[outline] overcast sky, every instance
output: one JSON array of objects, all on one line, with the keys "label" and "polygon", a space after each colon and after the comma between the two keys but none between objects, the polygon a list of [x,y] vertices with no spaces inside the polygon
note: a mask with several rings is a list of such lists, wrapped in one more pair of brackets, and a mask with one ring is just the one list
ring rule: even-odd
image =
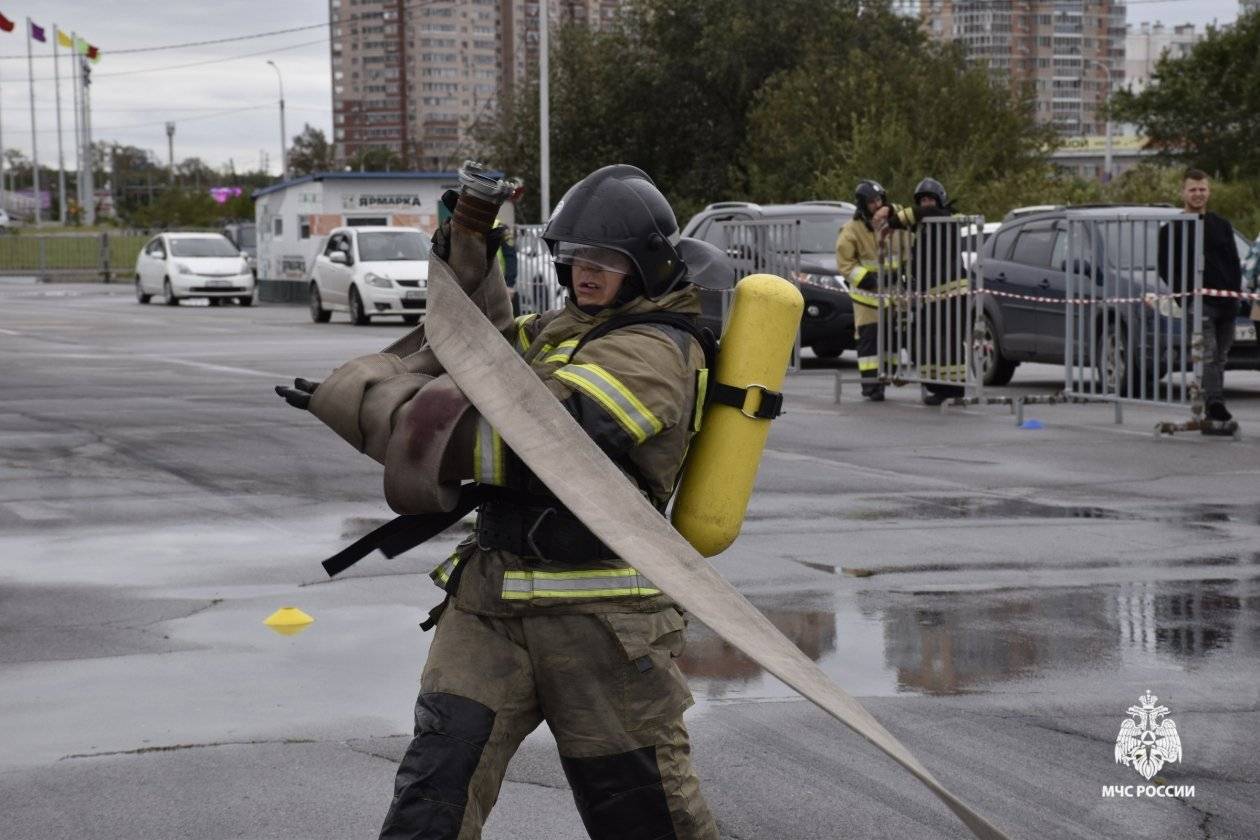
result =
[{"label": "overcast sky", "polygon": [[[186,0],[0,0],[0,12],[18,24],[12,33],[0,33],[0,56],[20,56],[0,59],[0,111],[4,148],[17,148],[30,155],[31,142],[24,17],[29,16],[49,31],[50,45],[35,44],[39,55],[50,54],[52,25],[75,31],[102,50],[102,58],[95,66],[92,93],[94,139],[114,141],[153,150],[163,162],[167,159],[166,120],[176,121],[175,159],[197,156],[218,167],[232,160],[238,169],[257,169],[262,149],[269,155],[271,172],[279,172],[279,126],[277,78],[265,61],[272,58],[283,72],[288,137],[292,138],[307,122],[331,135],[330,69],[326,30],[316,29],[223,44],[119,54],[114,51],[234,37],[327,22],[328,0],[219,0],[216,4]],[[1196,23],[1231,22],[1237,15],[1238,0],[1130,0],[1128,22]],[[35,58],[37,124],[40,160],[55,163],[57,154],[52,59]],[[72,166],[70,86],[63,78],[62,97],[67,163]]]}]

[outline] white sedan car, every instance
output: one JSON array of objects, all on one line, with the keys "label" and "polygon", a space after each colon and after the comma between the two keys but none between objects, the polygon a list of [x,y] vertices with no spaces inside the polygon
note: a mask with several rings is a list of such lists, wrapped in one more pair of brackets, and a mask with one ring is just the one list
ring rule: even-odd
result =
[{"label": "white sedan car", "polygon": [[136,296],[139,302],[145,304],[155,295],[161,295],[167,305],[174,306],[184,298],[208,298],[213,306],[227,299],[234,299],[243,306],[253,305],[255,297],[255,280],[244,257],[230,241],[219,233],[162,233],[149,241],[138,256],[135,271]]},{"label": "white sedan car", "polygon": [[417,323],[427,304],[428,255],[431,243],[427,235],[414,228],[374,226],[349,226],[335,229],[329,236],[313,265],[309,290],[310,315],[316,323],[326,323],[334,311],[345,311],[355,325],[367,325],[372,317],[383,315],[401,316],[407,324]]}]

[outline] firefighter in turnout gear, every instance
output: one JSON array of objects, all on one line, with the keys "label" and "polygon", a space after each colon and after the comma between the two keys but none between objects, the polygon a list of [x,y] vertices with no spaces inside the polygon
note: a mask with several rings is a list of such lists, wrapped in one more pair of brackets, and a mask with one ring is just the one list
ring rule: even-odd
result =
[{"label": "firefighter in turnout gear", "polygon": [[944,186],[934,178],[921,179],[915,189],[913,206],[905,208],[889,206],[882,212],[892,229],[911,231],[914,235],[908,273],[909,288],[923,297],[924,305],[918,310],[922,323],[911,325],[906,338],[922,379],[934,381],[924,383],[923,404],[936,405],[965,395],[966,363],[966,296],[969,286],[962,255],[963,237],[962,224],[957,221],[923,223],[924,218],[952,218],[954,211]]},{"label": "firefighter in turnout gear", "polygon": [[[676,660],[684,648],[685,617],[667,596],[612,552],[550,493],[441,371],[419,337],[396,348],[411,355],[377,354],[342,366],[366,365],[370,375],[355,374],[353,388],[340,368],[323,384],[311,385],[310,410],[385,466],[387,500],[401,514],[449,510],[470,486],[482,495],[474,533],[430,574],[446,596],[429,620],[437,623],[415,709],[415,734],[401,762],[380,837],[449,840],[479,838],[511,758],[525,737],[544,720],[552,732],[582,820],[591,838],[670,838],[717,840],[717,827],[700,793],[682,713],[693,700]],[[646,174],[629,165],[604,166],[573,186],[556,207],[543,234],[569,298],[562,309],[512,318],[491,232],[496,205],[468,191],[460,196],[451,225],[435,235],[434,258],[446,257],[459,282],[572,416],[646,498],[664,512],[703,410],[707,359],[699,330],[688,326],[701,312],[697,284],[730,285],[735,269],[718,248],[680,237],[673,210]],[[331,383],[344,397],[336,406],[319,400]]]},{"label": "firefighter in turnout gear", "polygon": [[[894,281],[907,251],[905,233],[897,232],[889,236],[886,192],[877,182],[863,179],[855,188],[855,217],[841,228],[836,245],[837,266],[839,271],[847,280],[853,305],[859,369],[862,380],[862,395],[873,401],[883,401],[885,387],[879,378],[879,313],[889,305],[889,299],[880,295],[878,285],[882,265],[886,281]],[[895,360],[896,349],[887,343],[883,351],[890,361]]]}]

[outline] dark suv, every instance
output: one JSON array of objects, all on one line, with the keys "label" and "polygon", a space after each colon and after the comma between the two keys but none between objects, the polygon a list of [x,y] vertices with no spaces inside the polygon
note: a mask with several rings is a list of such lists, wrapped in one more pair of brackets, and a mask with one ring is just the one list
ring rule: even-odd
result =
[{"label": "dark suv", "polygon": [[[1020,361],[1063,364],[1065,355],[1065,305],[1068,252],[1067,210],[1071,209],[1083,218],[1112,216],[1120,210],[1131,218],[1167,216],[1170,206],[1105,206],[1037,208],[1031,212],[1013,210],[995,233],[987,238],[982,249],[985,290],[1028,297],[1032,300],[984,294],[974,349],[986,385],[1008,384]],[[1092,276],[1108,298],[1168,291],[1157,272],[1157,234],[1153,222],[1148,233],[1131,238],[1118,235],[1104,224],[1082,230],[1099,230],[1097,242],[1074,242],[1074,269],[1078,276]],[[1148,327],[1158,320],[1159,326],[1151,330],[1141,324],[1123,324],[1122,329],[1103,330],[1109,342],[1124,341],[1141,336],[1180,334],[1180,313],[1178,304],[1154,301],[1149,305],[1116,310],[1119,320],[1136,318],[1130,312],[1142,312]],[[1228,360],[1231,368],[1260,369],[1260,354],[1248,315],[1249,305],[1240,301],[1237,336]],[[1246,257],[1251,243],[1235,231],[1235,240],[1241,259]],[[1178,360],[1159,358],[1161,370]],[[1108,348],[1107,357],[1115,359],[1114,348]]]},{"label": "dark suv", "polygon": [[[702,239],[723,248],[732,250],[737,263],[757,265],[760,257],[743,253],[740,246],[731,246],[720,222],[741,221],[798,221],[800,225],[799,240],[800,260],[798,276],[786,278],[797,281],[806,301],[801,324],[801,343],[822,358],[834,358],[854,345],[852,304],[844,280],[837,275],[835,248],[840,228],[853,217],[854,205],[838,201],[808,201],[782,205],[761,205],[745,202],[724,202],[712,204],[691,218],[681,235]],[[722,303],[718,294],[703,294],[704,320],[720,323]],[[776,248],[774,242],[759,243],[757,250]]]}]

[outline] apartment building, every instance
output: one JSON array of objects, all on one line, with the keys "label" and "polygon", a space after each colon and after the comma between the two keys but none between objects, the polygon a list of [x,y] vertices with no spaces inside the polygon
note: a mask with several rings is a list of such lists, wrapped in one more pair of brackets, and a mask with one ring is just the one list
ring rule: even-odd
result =
[{"label": "apartment building", "polygon": [[1099,110],[1111,92],[1123,82],[1125,69],[1125,7],[1122,0],[918,0],[919,19],[933,38],[961,42],[970,61],[986,66],[992,74],[1017,89],[1030,88],[1034,95],[1037,118],[1067,136],[1102,135],[1106,127]]},{"label": "apartment building", "polygon": [[1143,22],[1137,27],[1130,25],[1127,29],[1125,44],[1125,84],[1136,92],[1146,86],[1160,58],[1166,55],[1175,58],[1185,57],[1203,37],[1202,33],[1196,32],[1196,27],[1189,23],[1167,27],[1160,23]]},{"label": "apartment building", "polygon": [[[453,169],[472,151],[470,131],[481,120],[492,119],[505,92],[525,82],[538,65],[540,0],[330,0],[333,139],[339,164],[353,161],[361,151],[378,148],[395,152],[403,169],[437,171]],[[601,27],[613,25],[625,0],[546,0],[552,27],[568,21]]]}]

